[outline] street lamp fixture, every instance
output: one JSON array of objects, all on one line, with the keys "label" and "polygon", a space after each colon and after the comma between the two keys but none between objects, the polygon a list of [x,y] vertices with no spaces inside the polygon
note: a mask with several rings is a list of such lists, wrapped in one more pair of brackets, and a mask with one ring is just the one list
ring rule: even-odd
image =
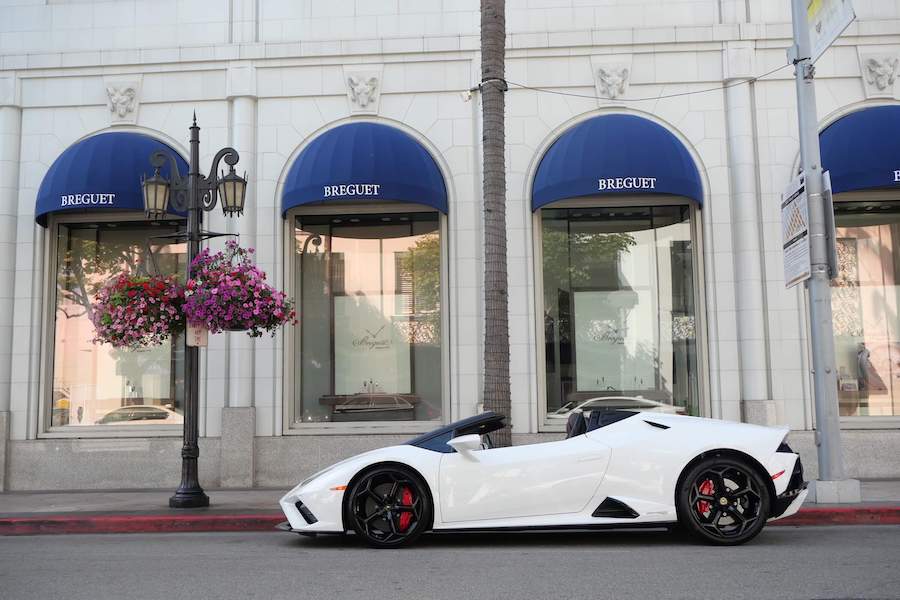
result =
[{"label": "street lamp fixture", "polygon": [[247,184],[246,179],[237,175],[233,166],[231,166],[228,175],[224,174],[219,178],[218,189],[222,204],[223,211],[225,215],[240,216],[243,212]]},{"label": "street lamp fixture", "polygon": [[[190,279],[190,264],[199,253],[201,240],[227,235],[201,230],[202,212],[213,210],[220,196],[225,215],[240,215],[243,210],[247,184],[246,179],[237,175],[234,168],[239,159],[238,151],[228,147],[219,150],[213,159],[209,176],[201,175],[199,167],[199,127],[194,116],[190,131],[190,151],[189,172],[185,178],[179,174],[175,157],[170,152],[160,151],[151,154],[150,163],[155,168],[154,175],[141,181],[145,210],[149,218],[160,218],[165,215],[170,201],[175,211],[187,213],[187,228],[167,237],[187,241],[187,259],[186,280]],[[185,350],[185,375],[184,438],[182,450],[182,475],[179,487],[169,501],[171,508],[189,508],[209,506],[209,499],[198,482],[198,449],[199,347],[187,346]],[[161,176],[160,171],[167,161],[170,165],[171,181]],[[217,177],[219,165],[222,160],[230,167],[228,174]]]},{"label": "street lamp fixture", "polygon": [[142,177],[141,181],[143,192],[144,207],[148,218],[153,220],[163,218],[167,212],[169,196],[169,182],[161,176],[159,168],[156,168],[153,176],[148,178]]}]

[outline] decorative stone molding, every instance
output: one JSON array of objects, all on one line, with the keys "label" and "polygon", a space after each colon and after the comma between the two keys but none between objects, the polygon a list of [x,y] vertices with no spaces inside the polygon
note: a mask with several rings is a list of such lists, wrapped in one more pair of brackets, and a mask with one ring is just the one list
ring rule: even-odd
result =
[{"label": "decorative stone molding", "polygon": [[382,78],[383,66],[366,65],[367,70],[357,70],[345,68],[344,77],[347,88],[347,95],[351,113],[378,113],[379,109],[382,84]]},{"label": "decorative stone molding", "polygon": [[900,66],[900,59],[897,55],[889,54],[860,54],[860,66],[866,98],[889,97],[895,97],[894,88]]},{"label": "decorative stone molding", "polygon": [[753,79],[757,74],[755,60],[757,52],[754,42],[742,41],[730,41],[725,43],[723,51],[723,74],[726,82],[742,79]]},{"label": "decorative stone molding", "polygon": [[591,67],[595,85],[595,89],[599,104],[610,103],[626,95],[632,74],[632,55],[619,55],[615,56],[605,55],[591,56]]},{"label": "decorative stone molding", "polygon": [[114,78],[105,78],[104,83],[107,96],[107,103],[110,113],[111,124],[135,124],[137,120],[141,80],[133,78],[126,79]]},{"label": "decorative stone molding", "polygon": [[21,108],[20,89],[19,80],[14,76],[5,76],[0,78],[0,107],[7,106]]},{"label": "decorative stone molding", "polygon": [[226,86],[226,95],[228,99],[239,97],[257,98],[255,67],[249,64],[236,64],[228,67],[227,71]]}]

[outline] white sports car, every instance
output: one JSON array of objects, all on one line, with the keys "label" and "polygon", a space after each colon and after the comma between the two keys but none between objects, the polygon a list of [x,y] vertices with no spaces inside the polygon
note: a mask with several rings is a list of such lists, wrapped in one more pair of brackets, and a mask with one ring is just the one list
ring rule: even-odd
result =
[{"label": "white sports car", "polygon": [[492,449],[489,434],[503,426],[503,416],[488,412],[444,426],[399,445],[366,452],[326,468],[303,481],[281,499],[280,505],[288,520],[278,528],[306,535],[355,532],[372,546],[381,548],[408,545],[426,531],[623,528],[628,527],[669,527],[677,525],[706,542],[722,545],[742,544],[758,534],[766,522],[796,513],[807,494],[799,456],[784,443],[788,430],[661,413],[614,410],[571,415],[565,440]]}]

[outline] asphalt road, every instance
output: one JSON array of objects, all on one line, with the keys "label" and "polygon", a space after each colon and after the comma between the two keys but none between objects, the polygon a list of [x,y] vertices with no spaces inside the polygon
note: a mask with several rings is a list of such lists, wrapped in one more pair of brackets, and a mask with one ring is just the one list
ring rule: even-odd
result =
[{"label": "asphalt road", "polygon": [[0,596],[3,600],[48,599],[245,599],[256,598],[400,600],[587,599],[638,599],[699,598],[721,600],[786,598],[799,599],[857,599],[900,598],[900,526],[864,526],[856,527],[769,527],[753,542],[742,547],[720,548],[698,545],[661,532],[478,535],[462,534],[428,536],[408,550],[370,550],[351,537],[310,539],[284,533],[239,533],[34,536],[0,538]]}]

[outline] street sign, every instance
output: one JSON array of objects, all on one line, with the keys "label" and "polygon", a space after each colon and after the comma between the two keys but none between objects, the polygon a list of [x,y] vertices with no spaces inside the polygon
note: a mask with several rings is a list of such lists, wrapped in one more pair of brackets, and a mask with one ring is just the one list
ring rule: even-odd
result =
[{"label": "street sign", "polygon": [[815,62],[856,17],[850,0],[807,0],[807,21],[810,38],[811,60]]},{"label": "street sign", "polygon": [[830,174],[830,171],[823,171],[823,207],[824,211],[828,259],[829,279],[835,279],[838,275],[837,241],[834,210],[832,186]]},{"label": "street sign", "polygon": [[782,195],[782,232],[785,286],[789,288],[810,278],[811,273],[808,202],[804,175],[800,174],[792,180]]}]

